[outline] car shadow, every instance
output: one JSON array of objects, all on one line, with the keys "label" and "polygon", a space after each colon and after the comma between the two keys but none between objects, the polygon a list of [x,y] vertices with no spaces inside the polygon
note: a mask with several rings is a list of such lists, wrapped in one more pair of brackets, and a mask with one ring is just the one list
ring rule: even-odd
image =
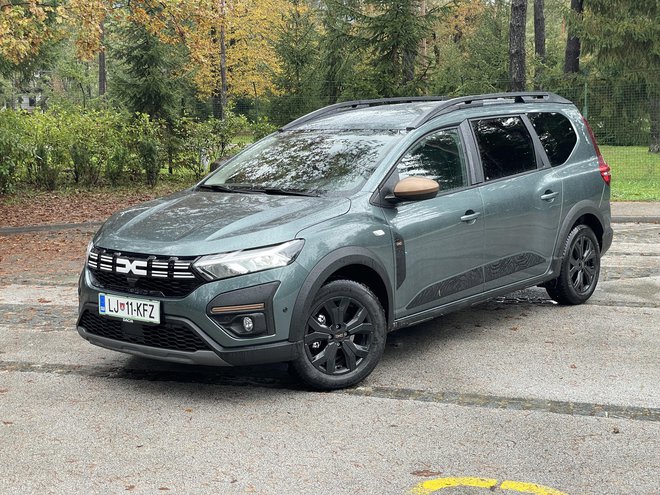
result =
[{"label": "car shadow", "polygon": [[[506,312],[513,306],[522,308],[554,303],[537,289],[523,290],[483,303],[471,308],[456,312],[416,325],[392,332],[388,336],[385,352],[379,367],[387,367],[388,362],[404,363],[409,360],[418,360],[421,353],[430,348],[435,348],[459,339],[479,338],[480,334],[488,331],[488,326],[500,312]],[[151,382],[174,382],[182,384],[200,384],[241,387],[255,387],[304,391],[310,389],[298,379],[288,363],[280,363],[252,366],[230,367],[216,367],[169,363],[129,355],[123,363],[112,370],[112,377],[130,380],[139,380]]]}]

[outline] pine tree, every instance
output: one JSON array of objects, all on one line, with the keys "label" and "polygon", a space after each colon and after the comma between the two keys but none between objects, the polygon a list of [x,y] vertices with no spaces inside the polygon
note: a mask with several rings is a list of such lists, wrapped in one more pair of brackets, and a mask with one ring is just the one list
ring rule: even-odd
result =
[{"label": "pine tree", "polygon": [[612,67],[624,78],[645,85],[648,97],[651,134],[649,146],[649,152],[660,153],[660,36],[659,6],[657,0],[589,0],[586,4],[581,29],[585,51],[593,54],[600,67]]},{"label": "pine tree", "polygon": [[320,82],[316,71],[319,65],[318,46],[319,36],[313,13],[301,0],[293,0],[291,8],[284,18],[284,22],[275,45],[275,50],[280,60],[281,70],[275,78],[276,87],[283,93],[274,103],[275,113],[282,122],[287,122],[316,108],[322,106],[318,98]]},{"label": "pine tree", "polygon": [[327,0],[320,5],[321,26],[323,31],[320,41],[321,65],[321,95],[325,100],[325,104],[334,104],[339,100],[346,87],[355,76],[355,66],[359,63],[356,56],[355,29],[355,13],[359,11],[356,0]]},{"label": "pine tree", "polygon": [[144,113],[155,119],[161,119],[169,121],[175,116],[176,91],[178,82],[173,73],[176,67],[174,63],[173,48],[161,42],[142,25],[130,23],[121,27],[117,37],[120,41],[113,47],[112,58],[121,64],[110,83],[114,86],[114,95],[123,102],[131,113]]},{"label": "pine tree", "polygon": [[376,73],[375,85],[382,96],[393,96],[421,91],[421,76],[416,72],[418,66],[426,61],[420,61],[420,50],[423,40],[431,34],[431,23],[436,13],[432,10],[422,14],[421,4],[420,0],[366,0],[367,12],[361,16],[363,46],[373,53],[372,63]]}]

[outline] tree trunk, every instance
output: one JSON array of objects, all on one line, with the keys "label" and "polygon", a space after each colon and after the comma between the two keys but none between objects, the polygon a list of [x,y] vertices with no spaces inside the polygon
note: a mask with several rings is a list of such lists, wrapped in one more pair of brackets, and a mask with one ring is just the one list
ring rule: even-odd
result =
[{"label": "tree trunk", "polygon": [[[574,27],[572,26],[573,22],[569,22],[568,34],[565,52],[564,74],[578,73],[580,69],[581,41],[579,37],[575,33]],[[571,0],[571,14],[581,18],[583,11],[583,0]]]},{"label": "tree trunk", "polygon": [[104,46],[103,46],[105,34],[104,24],[102,22],[101,27],[101,48],[99,52],[98,59],[99,68],[98,71],[98,88],[99,96],[102,96],[106,93],[107,85],[106,55]]},{"label": "tree trunk", "polygon": [[213,97],[213,117],[224,121],[228,100],[227,65],[226,23],[226,0],[218,0],[218,13],[220,17],[220,36],[216,41],[218,44],[220,58],[219,62],[220,78],[216,85]]},{"label": "tree trunk", "polygon": [[[223,23],[221,27],[220,42],[221,57],[220,58],[220,67],[221,81],[220,102],[221,106],[220,113],[220,118],[224,121],[228,102],[228,93],[227,70],[227,56],[226,33],[226,27],[223,19]],[[222,3],[224,8],[224,0]]]},{"label": "tree trunk", "polygon": [[537,64],[535,70],[535,90],[541,90],[543,85],[542,82],[543,71],[546,60],[546,44],[545,25],[544,4],[544,0],[534,0],[534,29],[535,51],[537,59]]},{"label": "tree trunk", "polygon": [[[421,54],[423,58],[426,58],[428,54],[428,44],[427,39],[426,37],[422,39],[421,46]],[[420,13],[421,17],[425,18],[427,14],[427,11],[426,0],[422,0],[420,3]]]},{"label": "tree trunk", "polygon": [[526,84],[526,64],[525,41],[526,20],[527,6],[527,0],[512,0],[511,5],[511,12],[509,38],[509,79],[511,91],[524,91]]}]

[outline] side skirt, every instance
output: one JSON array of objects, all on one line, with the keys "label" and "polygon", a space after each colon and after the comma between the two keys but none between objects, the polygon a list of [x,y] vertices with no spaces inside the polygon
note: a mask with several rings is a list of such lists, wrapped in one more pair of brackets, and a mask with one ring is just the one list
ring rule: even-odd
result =
[{"label": "side skirt", "polygon": [[391,330],[396,330],[431,320],[449,313],[477,305],[490,299],[515,291],[531,287],[553,280],[559,272],[561,259],[554,259],[552,264],[550,270],[543,275],[520,282],[477,294],[464,299],[443,305],[395,320]]}]

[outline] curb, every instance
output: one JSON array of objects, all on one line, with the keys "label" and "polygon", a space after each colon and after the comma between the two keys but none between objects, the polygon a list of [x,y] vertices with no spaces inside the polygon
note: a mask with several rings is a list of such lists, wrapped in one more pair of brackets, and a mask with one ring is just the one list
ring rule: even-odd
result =
[{"label": "curb", "polygon": [[639,223],[656,224],[660,224],[660,217],[656,216],[611,216],[611,223]]}]

